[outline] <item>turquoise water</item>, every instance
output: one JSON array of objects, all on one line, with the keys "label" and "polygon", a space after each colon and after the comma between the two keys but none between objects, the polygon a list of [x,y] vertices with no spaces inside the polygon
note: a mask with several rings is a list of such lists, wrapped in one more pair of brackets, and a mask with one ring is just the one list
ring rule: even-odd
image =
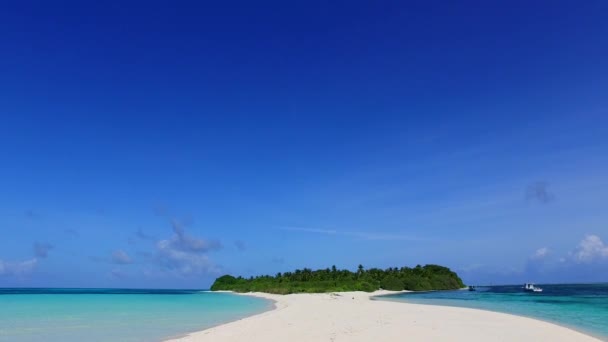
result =
[{"label": "turquoise water", "polygon": [[273,303],[263,299],[223,293],[213,293],[197,291],[167,290],[48,289],[0,289],[0,341],[63,341],[67,342],[78,341],[160,341],[166,338],[207,328],[221,323],[238,319],[270,309]]},{"label": "turquoise water", "polygon": [[501,286],[479,287],[477,292],[465,291],[445,291],[401,294],[377,297],[374,299],[409,302],[413,303],[443,305],[474,308],[514,314],[535,318],[563,325],[592,335],[608,342],[608,284],[561,284],[559,285],[537,285],[545,290],[541,293],[524,293],[521,285],[513,286]]}]

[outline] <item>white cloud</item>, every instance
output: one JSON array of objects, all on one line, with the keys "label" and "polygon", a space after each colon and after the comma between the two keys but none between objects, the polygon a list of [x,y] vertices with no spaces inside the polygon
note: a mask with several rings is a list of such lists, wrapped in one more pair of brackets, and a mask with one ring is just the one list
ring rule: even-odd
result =
[{"label": "white cloud", "polygon": [[522,269],[499,273],[495,264],[488,267],[477,267],[473,265],[458,269],[458,273],[467,281],[501,283],[513,283],[523,281],[550,282],[556,283],[577,281],[582,282],[596,282],[605,281],[608,270],[608,247],[598,235],[585,235],[569,252],[559,251],[548,246],[539,248],[529,255]]},{"label": "white cloud", "polygon": [[603,242],[597,235],[587,235],[579,244],[575,250],[571,254],[572,259],[576,262],[581,263],[587,263],[606,258],[608,258],[608,247]]},{"label": "white cloud", "polygon": [[184,229],[182,225],[177,221],[173,221],[172,223],[175,234],[170,240],[162,240],[171,245],[171,248],[180,250],[188,252],[198,252],[202,253],[210,251],[219,249],[222,247],[220,242],[215,240],[206,240],[190,236],[186,234]]},{"label": "white cloud", "polygon": [[180,250],[175,248],[175,245],[169,240],[160,240],[157,245],[161,265],[170,270],[175,271],[183,275],[189,275],[209,273],[214,273],[218,270],[210,260],[207,255],[199,253]]},{"label": "white cloud", "polygon": [[213,273],[218,273],[219,269],[214,264],[207,255],[208,252],[220,249],[222,246],[219,241],[202,239],[191,236],[186,233],[182,225],[174,220],[173,227],[174,235],[169,239],[159,240],[156,245],[157,249],[157,254],[155,259],[159,266],[168,271],[176,273],[183,276],[198,275]]},{"label": "white cloud", "polygon": [[547,247],[544,247],[537,249],[533,255],[530,257],[533,259],[541,259],[546,257],[550,252],[550,251]]},{"label": "white cloud", "polygon": [[11,276],[20,276],[28,274],[35,268],[38,262],[39,261],[35,258],[27,260],[11,262],[9,261],[4,261],[0,259],[0,276],[4,275]]},{"label": "white cloud", "polygon": [[128,264],[132,263],[132,259],[131,258],[127,253],[122,250],[117,250],[113,252],[111,257],[111,261],[116,264]]}]

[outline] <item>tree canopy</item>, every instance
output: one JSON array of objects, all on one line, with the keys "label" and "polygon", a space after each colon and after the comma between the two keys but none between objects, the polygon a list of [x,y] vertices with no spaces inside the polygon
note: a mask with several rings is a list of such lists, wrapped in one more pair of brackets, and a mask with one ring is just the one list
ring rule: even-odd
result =
[{"label": "tree canopy", "polygon": [[300,293],[315,293],[345,291],[361,291],[372,292],[379,289],[393,290],[397,291],[402,290],[422,291],[458,289],[465,286],[456,273],[446,267],[434,265],[417,266],[413,268],[408,267],[381,269],[376,268],[366,269],[360,264],[355,273],[348,270],[339,270],[334,266],[326,269],[312,270],[307,268],[297,269],[293,272],[278,273],[274,276],[266,275],[247,278],[225,275],[217,278],[211,287],[211,291],[228,290],[238,292],[262,292],[279,294]]}]

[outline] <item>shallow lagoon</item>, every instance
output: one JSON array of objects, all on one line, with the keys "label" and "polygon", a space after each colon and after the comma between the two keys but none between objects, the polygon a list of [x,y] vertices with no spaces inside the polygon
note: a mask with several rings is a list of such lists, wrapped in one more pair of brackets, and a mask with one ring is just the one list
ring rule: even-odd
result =
[{"label": "shallow lagoon", "polygon": [[529,293],[523,292],[522,285],[477,287],[477,291],[468,291],[464,290],[410,293],[374,297],[378,300],[402,301],[412,303],[452,306],[474,308],[514,314],[535,318],[559,324],[587,333],[608,341],[608,284],[562,284],[542,285],[543,293]]},{"label": "shallow lagoon", "polygon": [[229,321],[235,320],[270,309],[273,304],[268,300],[246,296],[240,296],[227,293],[213,293],[194,290],[128,290],[106,289],[0,289],[0,341],[129,341],[160,341],[168,337],[175,336],[203,329]]}]

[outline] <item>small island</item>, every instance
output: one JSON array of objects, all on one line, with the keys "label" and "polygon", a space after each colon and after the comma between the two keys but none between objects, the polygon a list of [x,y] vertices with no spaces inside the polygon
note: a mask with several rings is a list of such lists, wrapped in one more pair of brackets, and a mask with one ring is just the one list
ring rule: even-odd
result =
[{"label": "small island", "polygon": [[225,275],[217,278],[211,287],[211,291],[232,291],[241,293],[250,292],[262,292],[275,294],[312,293],[359,291],[371,292],[381,289],[395,291],[407,290],[414,291],[449,290],[463,288],[464,284],[458,275],[446,267],[431,264],[423,266],[381,269],[377,268],[366,269],[360,264],[356,272],[348,270],[339,270],[335,266],[325,269],[313,270],[306,268],[292,272],[278,273],[274,276],[267,275],[247,278]]}]

